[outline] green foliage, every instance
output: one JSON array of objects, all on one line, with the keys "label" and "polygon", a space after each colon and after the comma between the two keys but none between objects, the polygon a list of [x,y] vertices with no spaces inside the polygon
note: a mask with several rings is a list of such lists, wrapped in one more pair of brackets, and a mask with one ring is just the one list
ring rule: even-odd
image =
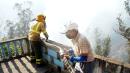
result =
[{"label": "green foliage", "polygon": [[98,29],[95,29],[95,37],[96,41],[96,45],[95,49],[96,47],[95,52],[96,54],[101,55],[101,50],[102,52],[101,47],[101,42],[100,38],[99,38],[101,34],[100,34]]},{"label": "green foliage", "polygon": [[18,51],[18,54],[21,55],[22,53],[22,47],[21,49],[20,42],[18,40],[17,43],[16,47]]},{"label": "green foliage", "polygon": [[[129,45],[130,46],[130,33],[130,27],[127,27],[124,22],[121,18],[120,16],[122,15],[119,16],[118,18],[117,16],[118,24],[119,25],[117,30],[115,31],[126,39],[128,40],[127,45]],[[129,2],[130,2],[129,0],[127,0],[123,3],[125,4],[125,9],[129,16],[130,16],[130,6]],[[128,50],[126,50],[128,54],[130,57],[130,48],[129,46],[129,48],[126,49]],[[130,62],[130,58],[129,56],[128,60],[129,64]]]},{"label": "green foliage", "polygon": [[120,15],[118,18],[117,16],[118,24],[119,25],[117,30],[115,31],[122,36],[129,41],[130,41],[130,27],[125,26],[125,24],[121,18]]},{"label": "green foliage", "polygon": [[108,56],[110,51],[111,45],[110,46],[111,40],[109,36],[108,36],[104,38],[103,41],[102,50],[103,48],[103,54],[104,56]]},{"label": "green foliage", "polygon": [[[9,56],[8,52],[9,53],[8,49],[7,44],[5,42],[3,45],[2,43],[2,47],[4,50],[5,56],[8,57]],[[13,57],[15,53],[14,51],[14,47],[13,43],[10,43],[10,48],[9,49],[11,49],[11,53]],[[0,56],[2,54],[2,50],[0,50]],[[1,48],[0,47],[0,49],[1,49]]]},{"label": "green foliage", "polygon": [[102,38],[100,33],[99,32],[97,28],[95,31],[96,44],[95,51],[96,54],[104,56],[108,56],[111,48],[111,38],[108,36],[104,38]]},{"label": "green foliage", "polygon": [[[11,39],[17,37],[19,37],[26,36],[29,30],[29,22],[30,22],[32,18],[31,4],[32,3],[28,1],[24,3],[16,3],[14,6],[15,11],[16,10],[18,18],[17,16],[18,19],[15,21],[17,23],[12,22],[14,21],[8,20],[6,20],[6,26],[5,27],[9,26],[8,27],[8,38]],[[24,7],[24,4],[27,4],[28,7]]]},{"label": "green foliage", "polygon": [[7,47],[7,43],[3,43],[2,45],[2,48],[1,47],[0,50],[0,57],[2,57],[2,49],[3,47],[6,59],[8,56],[9,58],[9,53],[8,49],[9,49],[12,51],[10,52],[12,57],[14,57],[16,53],[15,50],[17,49],[18,50],[18,54],[21,55],[22,55],[22,47],[21,49],[20,44],[17,43],[16,48],[15,47],[13,40],[12,42],[10,42],[9,48]]},{"label": "green foliage", "polygon": [[126,12],[130,15],[130,11],[129,0],[125,0],[127,1],[124,1],[125,7]]},{"label": "green foliage", "polygon": [[2,44],[2,47],[5,51],[5,56],[8,57],[8,50],[6,44],[4,44],[6,43]]},{"label": "green foliage", "polygon": [[11,55],[14,56],[15,54],[15,47],[13,42],[10,42],[10,43]]},{"label": "green foliage", "polygon": [[[16,32],[17,36],[23,36],[27,35],[27,34],[29,30],[29,22],[31,21],[32,17],[32,12],[30,7],[32,6],[25,8],[22,6],[25,4],[22,4],[16,3],[14,8],[16,9],[19,21],[14,25],[16,25],[16,29],[17,31]],[[28,1],[27,3],[30,5],[31,5]]]}]

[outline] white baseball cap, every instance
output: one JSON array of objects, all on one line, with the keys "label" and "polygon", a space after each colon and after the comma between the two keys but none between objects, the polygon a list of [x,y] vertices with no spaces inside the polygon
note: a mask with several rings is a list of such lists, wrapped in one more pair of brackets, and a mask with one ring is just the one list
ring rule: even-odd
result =
[{"label": "white baseball cap", "polygon": [[61,34],[65,34],[67,31],[75,29],[76,30],[78,30],[78,26],[77,23],[70,23],[69,25],[65,26],[65,31]]}]

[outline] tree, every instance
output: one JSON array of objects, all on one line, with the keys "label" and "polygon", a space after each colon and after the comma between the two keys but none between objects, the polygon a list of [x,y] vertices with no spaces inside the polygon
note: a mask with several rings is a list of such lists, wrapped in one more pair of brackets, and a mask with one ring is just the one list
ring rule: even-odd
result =
[{"label": "tree", "polygon": [[[32,6],[30,6],[26,8],[22,7],[24,4],[15,3],[17,4],[14,5],[16,10],[17,10],[17,13],[19,21],[15,24],[16,26],[16,31],[17,29],[16,34],[18,35],[15,35],[19,37],[22,36],[26,36],[29,30],[29,22],[31,21],[32,17],[32,12],[30,7]],[[30,5],[32,4],[30,2],[26,2]]]},{"label": "tree", "polygon": [[108,36],[104,38],[103,41],[103,46],[102,44],[103,48],[102,46],[103,51],[103,55],[106,56],[108,56],[111,48],[111,40],[110,36]]},{"label": "tree", "polygon": [[15,27],[13,22],[9,20],[6,20],[6,25],[8,26],[8,30],[7,34],[9,39],[12,39],[15,35],[15,28],[13,27]]},{"label": "tree", "polygon": [[[14,6],[14,8],[17,12],[18,20],[15,21],[17,23],[12,22],[14,21],[7,20],[6,21],[6,27],[8,27],[8,33],[7,31],[8,35],[8,39],[13,39],[11,38],[26,36],[29,30],[29,22],[30,22],[32,18],[31,3],[32,2],[26,1],[28,2],[22,3],[16,3]],[[26,3],[30,6],[26,7],[23,7],[25,3]]]},{"label": "tree", "polygon": [[[127,51],[127,52],[130,57],[130,27],[125,26],[125,24],[121,18],[119,17],[117,17],[118,22],[118,26],[119,25],[117,30],[115,30],[118,34],[122,36],[126,39],[127,39],[127,44],[125,44],[129,46],[126,51]],[[129,56],[128,61],[130,64],[130,58]]]},{"label": "tree", "polygon": [[96,42],[95,53],[99,55],[103,55],[100,53],[102,52],[101,47],[101,42],[100,38],[101,34],[100,34],[98,29],[96,27],[95,32],[95,40]]},{"label": "tree", "polygon": [[111,40],[110,36],[104,37],[102,39],[101,34],[101,32],[100,34],[98,29],[96,29],[95,31],[95,35],[96,41],[95,39],[96,42],[95,53],[99,55],[101,55],[107,57],[109,54],[111,47]]},{"label": "tree", "polygon": [[[126,40],[127,38],[127,44],[129,47],[128,49],[127,47],[127,50],[125,51],[127,51],[129,56],[130,56],[130,32],[130,27],[126,26],[126,24],[122,19],[120,14],[117,18],[118,24],[118,29],[115,30],[115,32],[116,32],[120,35],[124,37]],[[125,6],[125,9],[129,16],[130,16],[130,4],[129,3],[130,1],[128,0],[124,2]],[[129,64],[130,62],[130,57],[128,59]]]},{"label": "tree", "polygon": [[129,0],[125,0],[127,1],[124,1],[125,7],[126,12],[129,14],[130,17],[130,11]]},{"label": "tree", "polygon": [[129,41],[130,41],[130,28],[126,26],[125,25],[125,24],[121,18],[120,15],[118,18],[117,16],[118,24],[119,25],[117,30],[115,30],[116,32],[125,38]]}]

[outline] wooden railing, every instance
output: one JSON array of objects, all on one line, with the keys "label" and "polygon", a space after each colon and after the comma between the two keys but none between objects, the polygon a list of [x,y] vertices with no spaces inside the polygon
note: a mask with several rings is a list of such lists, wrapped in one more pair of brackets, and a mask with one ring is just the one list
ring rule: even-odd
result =
[{"label": "wooden railing", "polygon": [[[31,53],[30,46],[28,39],[25,37],[21,37],[23,38],[20,38],[8,41],[0,42],[0,60],[1,58],[0,62],[4,62],[9,60],[11,59],[18,58],[24,56],[29,55],[30,51]],[[130,73],[130,64],[125,63],[115,60],[111,58],[101,56],[97,55],[95,55],[95,66],[94,73]],[[48,48],[48,49],[47,53],[43,51],[46,50],[44,48],[44,46],[42,51],[43,53],[42,52],[43,58],[43,60],[56,67],[62,71],[66,70],[65,69],[66,64],[64,63],[60,57],[59,52],[60,49],[68,48],[68,49],[71,47],[63,46],[65,45],[52,41],[50,41],[47,43],[46,44]],[[72,69],[74,68],[69,68]],[[70,67],[72,67],[71,65]],[[69,71],[71,71],[70,69]]]},{"label": "wooden railing", "polygon": [[8,60],[21,57],[24,56],[29,55],[30,50],[29,46],[29,42],[27,38],[25,37],[21,37],[21,38],[9,40],[8,41],[4,41],[0,42],[0,62],[8,61]]},{"label": "wooden railing", "polygon": [[105,57],[99,55],[95,55],[95,73],[130,73],[130,64],[119,61],[111,58]]}]

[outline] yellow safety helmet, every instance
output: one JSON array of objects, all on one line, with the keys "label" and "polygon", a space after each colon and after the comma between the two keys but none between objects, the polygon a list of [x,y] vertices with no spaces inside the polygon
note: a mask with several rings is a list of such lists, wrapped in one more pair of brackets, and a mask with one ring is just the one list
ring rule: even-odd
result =
[{"label": "yellow safety helmet", "polygon": [[41,22],[46,19],[46,16],[42,15],[44,14],[41,14],[37,15],[37,16],[36,20],[40,22]]}]

